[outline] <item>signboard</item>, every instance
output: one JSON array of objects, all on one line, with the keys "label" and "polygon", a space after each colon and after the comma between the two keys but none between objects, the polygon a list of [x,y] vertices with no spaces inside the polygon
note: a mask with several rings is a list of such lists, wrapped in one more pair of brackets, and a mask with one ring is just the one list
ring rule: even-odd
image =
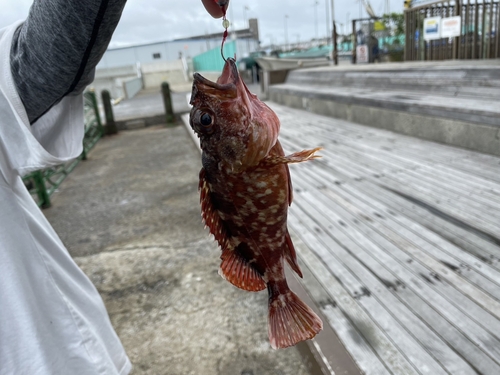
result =
[{"label": "signboard", "polygon": [[356,46],[356,62],[359,63],[368,63],[369,61],[369,55],[368,46],[363,44],[364,45],[360,45]]},{"label": "signboard", "polygon": [[374,31],[382,31],[386,30],[386,28],[385,24],[381,21],[376,21],[373,23],[374,29]]},{"label": "signboard", "polygon": [[444,38],[448,38],[457,37],[461,35],[461,18],[460,16],[456,16],[454,17],[442,18],[441,23],[441,37]]},{"label": "signboard", "polygon": [[425,18],[423,22],[423,37],[425,41],[440,39],[441,37],[441,17],[431,17],[429,18]]}]

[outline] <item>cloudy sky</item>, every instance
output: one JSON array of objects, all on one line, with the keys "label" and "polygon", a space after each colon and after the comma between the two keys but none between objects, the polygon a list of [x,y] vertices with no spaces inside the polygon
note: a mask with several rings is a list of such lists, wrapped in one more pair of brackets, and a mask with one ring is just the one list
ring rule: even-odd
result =
[{"label": "cloudy sky", "polygon": [[[118,47],[174,39],[208,33],[222,31],[221,20],[215,20],[206,13],[200,0],[128,0],[121,20],[109,47]],[[260,38],[263,44],[283,43],[285,36],[285,16],[286,16],[288,40],[292,42],[325,36],[327,32],[327,17],[331,15],[325,4],[331,4],[328,0],[231,0],[228,18],[238,30],[245,27],[244,19],[259,18]],[[32,0],[0,0],[0,28],[20,19],[24,19],[28,13]],[[360,12],[359,0],[335,0],[335,19],[341,32],[347,19],[359,18]],[[383,15],[388,1],[391,12],[402,12],[403,0],[369,0],[373,9],[377,15]],[[362,17],[368,16],[363,8]]]}]

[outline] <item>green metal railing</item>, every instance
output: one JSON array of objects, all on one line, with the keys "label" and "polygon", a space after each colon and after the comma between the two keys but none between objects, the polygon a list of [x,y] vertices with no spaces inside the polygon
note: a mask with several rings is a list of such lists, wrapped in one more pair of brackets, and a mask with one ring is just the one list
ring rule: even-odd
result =
[{"label": "green metal railing", "polygon": [[55,192],[65,178],[76,166],[81,160],[85,160],[89,151],[93,148],[96,143],[103,135],[103,127],[100,119],[96,96],[93,91],[88,91],[84,93],[84,114],[85,134],[83,142],[83,152],[79,157],[66,163],[50,168],[33,172],[23,177],[24,183],[37,203],[39,207],[44,208],[50,207],[51,204],[50,199],[51,195]]}]

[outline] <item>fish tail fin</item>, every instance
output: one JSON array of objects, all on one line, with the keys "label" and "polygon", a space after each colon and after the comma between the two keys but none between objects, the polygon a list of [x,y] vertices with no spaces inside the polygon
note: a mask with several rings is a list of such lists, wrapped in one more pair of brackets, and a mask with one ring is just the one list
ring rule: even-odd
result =
[{"label": "fish tail fin", "polygon": [[305,304],[295,293],[288,289],[285,293],[279,293],[271,294],[269,300],[268,332],[271,345],[274,349],[286,348],[294,345],[301,341],[311,339],[317,335],[323,328],[323,324],[321,320],[310,307]]}]

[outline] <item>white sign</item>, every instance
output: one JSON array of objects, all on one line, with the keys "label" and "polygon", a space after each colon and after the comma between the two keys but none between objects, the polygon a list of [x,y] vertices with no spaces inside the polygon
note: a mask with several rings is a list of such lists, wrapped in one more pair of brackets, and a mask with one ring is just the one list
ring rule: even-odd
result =
[{"label": "white sign", "polygon": [[368,63],[369,61],[368,46],[366,45],[359,45],[357,46],[356,47],[356,63]]},{"label": "white sign", "polygon": [[461,17],[459,16],[454,16],[456,17],[442,18],[441,23],[441,37],[443,38],[447,38],[456,37],[461,35]]},{"label": "white sign", "polygon": [[428,18],[425,18],[423,24],[423,37],[425,41],[440,39],[441,37],[441,17],[432,17]]}]

